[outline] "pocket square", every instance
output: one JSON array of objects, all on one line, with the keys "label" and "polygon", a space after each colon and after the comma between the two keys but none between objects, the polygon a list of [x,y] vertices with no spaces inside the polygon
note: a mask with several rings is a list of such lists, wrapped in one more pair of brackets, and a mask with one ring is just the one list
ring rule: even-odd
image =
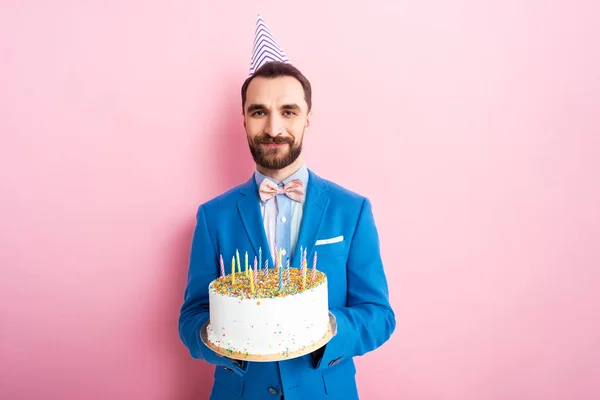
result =
[{"label": "pocket square", "polygon": [[327,239],[323,239],[317,240],[315,244],[316,246],[328,244],[337,243],[343,241],[343,235]]}]

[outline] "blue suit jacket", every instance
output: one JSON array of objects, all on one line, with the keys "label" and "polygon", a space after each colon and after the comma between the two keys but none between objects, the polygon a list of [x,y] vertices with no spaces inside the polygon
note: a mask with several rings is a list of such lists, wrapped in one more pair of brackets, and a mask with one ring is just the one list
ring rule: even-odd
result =
[{"label": "blue suit jacket", "polygon": [[[197,223],[193,238],[187,284],[179,320],[179,336],[194,358],[202,359],[216,366],[211,399],[279,399],[282,392],[287,400],[358,399],[353,357],[362,355],[377,348],[388,340],[395,328],[395,316],[389,302],[387,282],[379,250],[379,239],[369,200],[320,177],[309,169],[309,180],[298,239],[298,252],[301,245],[307,247],[307,260],[311,259],[316,249],[318,253],[318,269],[327,274],[329,306],[337,321],[337,335],[323,348],[309,355],[279,362],[243,362],[241,366],[227,358],[218,356],[202,343],[199,335],[200,327],[209,319],[208,284],[220,275],[219,255],[223,254],[225,260],[230,259],[238,248],[241,255],[247,251],[252,260],[262,246],[263,256],[269,255],[268,244],[262,221],[257,186],[253,178],[200,206],[197,213]],[[330,238],[343,236],[343,241],[316,246],[317,240]]]}]

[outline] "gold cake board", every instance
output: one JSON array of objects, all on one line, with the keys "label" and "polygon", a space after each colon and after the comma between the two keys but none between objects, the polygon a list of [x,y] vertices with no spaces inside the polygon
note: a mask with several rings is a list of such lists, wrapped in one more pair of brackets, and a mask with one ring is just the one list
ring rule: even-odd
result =
[{"label": "gold cake board", "polygon": [[322,339],[309,346],[303,348],[294,352],[271,354],[265,354],[259,355],[247,353],[231,352],[225,348],[215,345],[208,340],[207,329],[210,321],[207,321],[202,327],[200,331],[200,336],[203,343],[217,354],[231,359],[260,362],[282,361],[303,356],[309,354],[327,344],[337,333],[337,326],[335,316],[329,311],[329,327],[326,333]]}]

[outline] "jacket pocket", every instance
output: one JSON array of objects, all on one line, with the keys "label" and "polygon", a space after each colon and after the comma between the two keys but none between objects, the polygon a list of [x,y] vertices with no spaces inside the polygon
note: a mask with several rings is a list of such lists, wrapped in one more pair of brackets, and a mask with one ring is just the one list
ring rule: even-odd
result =
[{"label": "jacket pocket", "polygon": [[356,369],[353,360],[349,359],[329,368],[322,376],[325,390],[328,395],[338,396],[340,399],[342,394],[344,399],[358,399],[358,394],[355,379]]},{"label": "jacket pocket", "polygon": [[316,241],[314,248],[318,255],[333,254],[342,254],[345,252],[347,243],[343,238],[343,236],[339,236],[334,238],[322,239]]},{"label": "jacket pocket", "polygon": [[219,384],[233,393],[238,396],[242,394],[244,383],[245,376],[241,376],[230,370],[221,366],[218,366],[215,371],[214,378],[215,382]]}]

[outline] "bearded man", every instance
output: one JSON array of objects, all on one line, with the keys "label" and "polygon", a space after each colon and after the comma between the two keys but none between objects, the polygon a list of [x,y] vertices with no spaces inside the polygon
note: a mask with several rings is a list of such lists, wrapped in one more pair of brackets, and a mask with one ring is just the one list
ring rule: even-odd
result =
[{"label": "bearded man", "polygon": [[[311,84],[297,68],[288,63],[274,61],[263,64],[244,83],[241,90],[244,125],[251,154],[256,164],[256,171],[247,181],[199,206],[191,252],[188,279],[179,321],[179,336],[194,358],[216,365],[211,399],[278,399],[293,400],[358,399],[354,357],[373,351],[389,339],[395,328],[395,316],[389,301],[387,281],[380,253],[378,234],[375,224],[370,200],[321,177],[306,167],[302,155],[303,138],[310,126],[311,108]],[[233,360],[215,353],[200,340],[200,328],[209,318],[208,284],[220,275],[220,254],[235,254],[237,249],[272,249],[276,246],[285,250],[284,257],[294,260],[303,245],[310,260],[318,249],[319,269],[327,275],[329,307],[337,322],[337,333],[327,344],[311,354],[283,361],[253,362]]]}]

